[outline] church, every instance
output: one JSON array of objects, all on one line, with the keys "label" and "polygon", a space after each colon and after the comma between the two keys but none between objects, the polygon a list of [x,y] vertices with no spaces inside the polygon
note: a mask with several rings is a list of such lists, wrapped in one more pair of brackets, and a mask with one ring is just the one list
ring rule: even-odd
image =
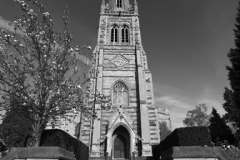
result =
[{"label": "church", "polygon": [[145,157],[152,156],[152,146],[159,144],[160,140],[160,135],[159,122],[163,120],[161,115],[167,115],[166,121],[169,122],[170,120],[168,111],[161,108],[156,107],[154,103],[154,97],[152,77],[150,70],[148,68],[147,55],[142,46],[140,26],[138,10],[138,5],[136,0],[131,5],[129,0],[109,0],[109,2],[102,0],[99,23],[97,43],[93,53],[95,57],[94,67],[98,72],[97,78],[93,79],[92,88],[95,92],[99,92],[106,96],[109,96],[111,100],[111,106],[106,108],[101,107],[101,104],[96,101],[94,104],[94,108],[97,118],[92,121],[84,117],[81,123],[80,140],[90,147],[90,157],[110,157],[114,159],[122,158],[131,159],[132,156],[137,157]]}]

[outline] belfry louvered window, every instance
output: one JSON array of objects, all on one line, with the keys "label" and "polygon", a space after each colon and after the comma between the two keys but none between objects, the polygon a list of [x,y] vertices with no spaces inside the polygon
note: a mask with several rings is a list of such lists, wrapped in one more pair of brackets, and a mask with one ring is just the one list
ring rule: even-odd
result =
[{"label": "belfry louvered window", "polygon": [[122,0],[117,0],[117,8],[122,8]]},{"label": "belfry louvered window", "polygon": [[118,28],[115,24],[111,29],[111,42],[118,42]]},{"label": "belfry louvered window", "polygon": [[122,28],[122,42],[128,43],[129,41],[129,30],[128,26],[124,25]]},{"label": "belfry louvered window", "polygon": [[122,104],[127,105],[128,103],[128,90],[125,84],[121,82],[119,82],[115,84],[112,90],[112,101],[113,105],[124,105]]}]

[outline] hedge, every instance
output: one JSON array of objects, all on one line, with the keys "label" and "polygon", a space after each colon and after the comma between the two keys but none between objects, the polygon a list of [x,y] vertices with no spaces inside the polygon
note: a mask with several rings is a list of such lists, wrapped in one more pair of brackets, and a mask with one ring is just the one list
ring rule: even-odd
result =
[{"label": "hedge", "polygon": [[44,131],[41,136],[41,139],[40,146],[57,146],[67,150],[74,153],[76,160],[88,160],[89,154],[89,148],[85,144],[71,136],[67,133],[61,130],[57,129],[52,129],[54,130],[44,130]]},{"label": "hedge", "polygon": [[168,136],[157,146],[155,146],[153,151],[155,159],[159,158],[162,152],[163,152],[174,146],[211,146],[211,138],[210,133],[208,127],[187,127],[183,128],[178,128],[176,129]]}]

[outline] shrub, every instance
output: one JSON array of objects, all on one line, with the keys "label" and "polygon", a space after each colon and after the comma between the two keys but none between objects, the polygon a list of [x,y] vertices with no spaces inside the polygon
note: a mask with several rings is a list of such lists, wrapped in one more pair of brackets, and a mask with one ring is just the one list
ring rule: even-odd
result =
[{"label": "shrub", "polygon": [[44,132],[42,133],[40,146],[57,146],[67,150],[74,153],[76,160],[88,160],[88,148],[85,144],[78,140],[74,138],[65,132],[61,130],[57,129],[52,129],[54,130],[44,130]]},{"label": "shrub", "polygon": [[208,129],[208,127],[200,126],[202,127],[190,127],[180,128],[176,129],[158,145],[155,149],[156,149],[155,153],[157,154],[153,156],[159,157],[162,152],[166,151],[166,150],[175,146],[211,146],[211,138],[210,133]]},{"label": "shrub", "polygon": [[231,130],[224,120],[219,114],[215,108],[213,108],[212,111],[212,115],[209,121],[210,121],[210,125],[209,128],[211,136],[212,142],[216,143],[216,140],[221,141],[227,140],[229,144],[234,144],[235,138]]},{"label": "shrub", "polygon": [[176,141],[172,141],[172,146],[203,146],[205,145],[210,146],[211,144],[211,138],[210,133],[207,127],[188,127],[184,128],[179,128],[175,130],[171,136]]},{"label": "shrub", "polygon": [[230,156],[236,158],[240,158],[240,148],[236,147],[232,145],[230,145],[229,146],[228,141],[224,140],[226,141],[218,141],[218,138],[216,142],[216,146],[221,146],[224,151]]}]

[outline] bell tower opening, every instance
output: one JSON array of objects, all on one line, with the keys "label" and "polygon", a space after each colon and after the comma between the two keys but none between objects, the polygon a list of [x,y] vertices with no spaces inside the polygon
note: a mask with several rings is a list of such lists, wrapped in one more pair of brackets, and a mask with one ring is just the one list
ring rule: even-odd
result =
[{"label": "bell tower opening", "polygon": [[128,131],[125,127],[121,126],[120,126],[113,132],[113,136],[112,140],[113,146],[112,150],[113,152],[113,158],[116,159],[129,159],[130,153],[130,135]]},{"label": "bell tower opening", "polygon": [[117,0],[117,8],[122,8],[122,0]]}]

